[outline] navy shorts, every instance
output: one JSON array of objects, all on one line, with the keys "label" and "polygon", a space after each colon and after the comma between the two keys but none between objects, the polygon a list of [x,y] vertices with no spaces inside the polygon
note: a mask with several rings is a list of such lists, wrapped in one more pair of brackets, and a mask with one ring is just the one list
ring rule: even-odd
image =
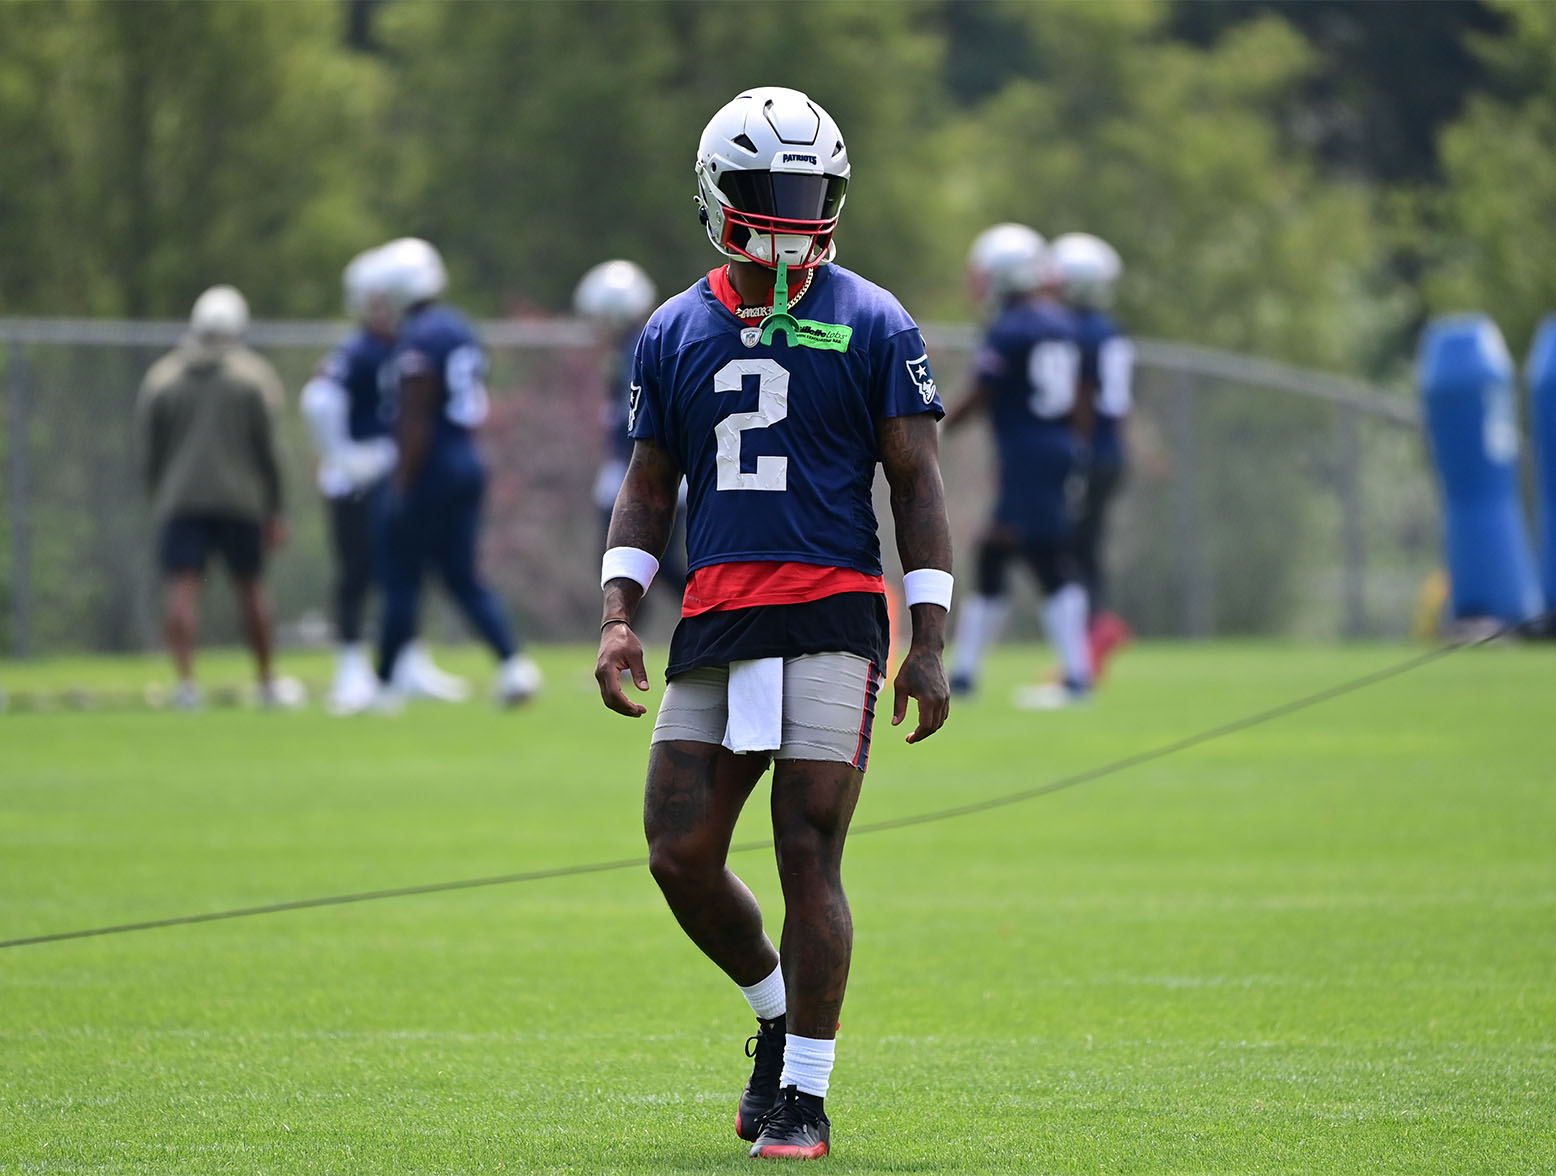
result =
[{"label": "navy shorts", "polygon": [[252,519],[231,516],[198,514],[175,516],[163,524],[159,547],[159,563],[164,574],[203,573],[213,552],[222,559],[232,576],[240,581],[257,579],[263,568],[262,527]]}]

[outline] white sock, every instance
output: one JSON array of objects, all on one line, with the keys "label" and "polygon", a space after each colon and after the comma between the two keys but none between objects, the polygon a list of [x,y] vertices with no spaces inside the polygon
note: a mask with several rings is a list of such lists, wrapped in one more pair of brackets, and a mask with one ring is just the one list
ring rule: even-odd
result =
[{"label": "white sock", "polygon": [[1089,686],[1093,677],[1087,635],[1088,602],[1085,590],[1080,584],[1072,583],[1064,586],[1045,601],[1042,608],[1042,620],[1048,639],[1058,653],[1066,684]]},{"label": "white sock", "polygon": [[793,1085],[800,1091],[821,1098],[826,1096],[835,1057],[835,1039],[815,1039],[788,1033],[786,1037],[784,1064],[780,1081],[780,1089]]},{"label": "white sock", "polygon": [[988,646],[997,640],[1008,610],[1008,601],[1002,597],[975,595],[964,601],[959,610],[954,640],[954,661],[953,670],[956,675],[975,679],[980,669],[983,655]]},{"label": "white sock", "polygon": [[768,977],[751,986],[740,986],[740,989],[757,1017],[762,1020],[771,1020],[786,1013],[786,995],[781,967],[781,962]]}]

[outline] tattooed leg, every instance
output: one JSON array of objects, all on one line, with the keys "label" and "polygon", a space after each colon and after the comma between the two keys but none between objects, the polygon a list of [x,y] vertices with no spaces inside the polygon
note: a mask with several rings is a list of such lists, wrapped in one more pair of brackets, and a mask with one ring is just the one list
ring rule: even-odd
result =
[{"label": "tattooed leg", "polygon": [[847,829],[860,793],[863,773],[844,763],[802,760],[780,760],[776,766],[772,792],[772,812],[779,871],[786,907],[781,947],[787,996],[789,1033],[826,1040],[835,1036],[850,965],[853,934],[851,914],[841,880],[841,861]]},{"label": "tattooed leg", "polygon": [[741,808],[769,763],[765,756],[737,755],[718,745],[687,741],[666,741],[652,745],[643,820],[650,849],[650,870],[681,927],[694,943],[738,985],[751,986],[773,973],[779,956],[764,932],[760,907],[748,887],[726,866],[729,845]]}]

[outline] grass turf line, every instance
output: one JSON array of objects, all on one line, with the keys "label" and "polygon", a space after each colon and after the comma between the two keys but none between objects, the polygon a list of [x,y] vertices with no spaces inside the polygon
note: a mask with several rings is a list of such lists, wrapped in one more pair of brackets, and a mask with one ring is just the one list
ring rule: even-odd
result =
[{"label": "grass turf line", "polygon": [[[1555,815],[1545,717],[1553,672],[1547,649],[1485,649],[1116,778],[998,812],[860,839],[846,859],[858,939],[834,1085],[835,1171],[1160,1172],[1512,1172],[1553,1170]],[[626,872],[0,952],[0,1172],[653,1172],[745,1170],[731,1126],[749,1014],[735,992],[682,938],[645,875]],[[476,705],[345,723],[312,714],[55,714],[0,717],[0,930],[3,936],[641,854],[640,790],[648,721],[622,721],[598,708],[585,653],[542,651],[552,688],[537,708],[506,716]],[[1400,659],[1400,648],[1155,647],[1132,650],[1094,708],[1060,715],[1020,715],[1002,700],[1033,667],[1029,650],[1002,653],[983,699],[956,707],[948,730],[917,749],[881,722],[858,821],[881,820],[1011,791],[1198,730]],[[757,853],[736,862],[772,912],[779,910],[771,861]],[[142,664],[73,665],[75,676],[156,677]],[[759,793],[738,836],[764,834]],[[0,683],[59,672],[47,666],[0,672]]]}]

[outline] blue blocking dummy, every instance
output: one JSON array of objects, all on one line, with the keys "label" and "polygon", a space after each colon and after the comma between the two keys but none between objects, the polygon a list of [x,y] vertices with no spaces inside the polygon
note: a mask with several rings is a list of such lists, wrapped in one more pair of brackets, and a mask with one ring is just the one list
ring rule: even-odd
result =
[{"label": "blue blocking dummy", "polygon": [[1538,329],[1527,361],[1526,372],[1531,399],[1537,488],[1541,574],[1546,609],[1556,609],[1556,313],[1546,317]]},{"label": "blue blocking dummy", "polygon": [[1484,315],[1456,315],[1434,320],[1423,333],[1418,359],[1418,375],[1428,436],[1442,491],[1445,557],[1451,582],[1451,608],[1454,619],[1488,617],[1507,622],[1523,622],[1541,613],[1541,596],[1519,494],[1518,477],[1519,436],[1514,399],[1514,365],[1496,324]]}]

